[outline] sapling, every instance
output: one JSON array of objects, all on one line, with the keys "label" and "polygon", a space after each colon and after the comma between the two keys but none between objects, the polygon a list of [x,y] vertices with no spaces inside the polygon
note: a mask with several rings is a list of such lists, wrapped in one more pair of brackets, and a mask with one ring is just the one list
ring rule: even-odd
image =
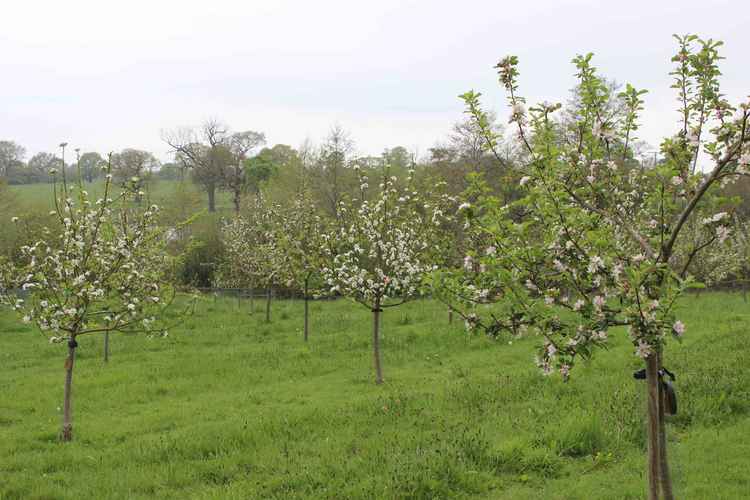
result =
[{"label": "sapling", "polygon": [[[696,283],[690,272],[690,260],[726,239],[732,217],[711,200],[717,186],[749,173],[748,103],[732,107],[719,91],[717,62],[719,42],[688,36],[678,38],[674,75],[680,103],[680,130],[660,144],[662,160],[650,166],[639,165],[632,152],[645,92],[628,85],[616,96],[591,64],[592,54],[575,57],[578,103],[567,121],[556,118],[561,105],[545,102],[529,108],[518,92],[518,58],[509,56],[496,65],[511,108],[510,122],[525,153],[520,182],[526,197],[507,206],[489,195],[463,210],[476,242],[461,271],[438,274],[445,293],[456,299],[470,328],[483,328],[489,333],[535,331],[542,337],[536,364],[547,374],[557,371],[567,380],[577,359],[591,357],[597,348],[606,346],[611,327],[625,326],[635,353],[646,365],[648,410],[648,469],[649,499],[673,498],[666,449],[664,403],[660,381],[667,338],[681,339],[687,329],[675,312],[675,303],[683,291]],[[462,95],[472,119],[485,131],[486,147],[492,151],[501,140],[490,129],[477,92]],[[477,302],[498,301],[489,315],[472,308]],[[705,170],[696,167],[701,157],[708,164]],[[616,97],[620,106],[607,105]]]},{"label": "sapling", "polygon": [[281,283],[288,264],[287,257],[280,247],[281,209],[278,205],[267,202],[259,193],[243,213],[225,222],[222,227],[222,239],[226,252],[226,257],[219,270],[218,282],[237,286],[258,285],[266,289],[266,307],[265,320],[270,323],[272,290]]},{"label": "sapling", "polygon": [[383,309],[400,305],[415,297],[419,292],[424,276],[434,269],[433,259],[438,246],[438,235],[446,215],[444,204],[418,192],[413,185],[414,170],[410,170],[405,188],[399,189],[396,183],[398,179],[390,174],[387,165],[383,170],[380,190],[372,200],[368,200],[369,182],[368,177],[360,172],[360,197],[349,202],[342,202],[339,207],[339,227],[326,236],[327,263],[322,270],[322,275],[331,293],[347,296],[371,310],[373,314],[373,356],[377,384],[382,384],[383,378],[380,351],[380,320]]},{"label": "sapling", "polygon": [[304,303],[304,328],[303,332],[304,340],[308,342],[309,332],[309,301],[311,293],[320,294],[317,277],[320,273],[324,263],[325,235],[327,230],[325,222],[318,212],[307,185],[303,185],[296,193],[289,207],[282,212],[282,216],[277,233],[278,238],[279,253],[284,255],[287,264],[283,270],[283,274],[287,277],[286,284],[302,290]]},{"label": "sapling", "polygon": [[[60,235],[53,236],[52,228],[44,228],[42,239],[21,248],[22,262],[3,266],[0,288],[3,300],[22,316],[23,323],[34,323],[51,343],[64,343],[67,348],[61,440],[72,440],[72,381],[76,350],[81,336],[114,332],[143,332],[166,335],[166,331],[157,325],[157,318],[170,301],[165,299],[170,290],[161,283],[164,270],[164,239],[156,224],[158,207],[153,205],[144,210],[133,210],[127,205],[138,193],[128,188],[115,195],[112,188],[111,162],[105,169],[104,195],[95,201],[83,187],[80,176],[76,183],[69,183],[63,170],[62,179],[52,170],[55,209],[51,213]],[[23,231],[23,220],[13,218]],[[66,144],[62,143],[63,157]]]}]

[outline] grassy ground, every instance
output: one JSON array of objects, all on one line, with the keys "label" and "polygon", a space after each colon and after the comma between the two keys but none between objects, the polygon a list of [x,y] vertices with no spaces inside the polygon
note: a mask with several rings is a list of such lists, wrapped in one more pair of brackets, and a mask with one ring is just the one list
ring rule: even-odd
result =
[{"label": "grassy ground", "polygon": [[[301,339],[301,303],[290,301],[275,303],[273,323],[265,325],[261,311],[249,316],[246,302],[239,311],[236,301],[203,299],[195,316],[165,339],[152,340],[137,336],[113,336],[110,365],[102,363],[100,338],[82,339],[74,377],[74,443],[58,444],[64,352],[5,312],[0,314],[0,332],[4,341],[0,356],[0,498],[114,499],[119,498],[422,498],[607,499],[644,498],[644,385],[631,377],[639,365],[623,335],[615,335],[611,349],[575,371],[569,383],[541,376],[531,364],[536,338],[496,341],[465,335],[460,324],[448,325],[445,310],[434,302],[420,301],[385,312],[384,364],[386,384],[375,387],[371,360],[369,311],[348,301],[316,302],[312,307],[314,333],[306,346]],[[684,344],[670,344],[666,365],[676,373],[680,413],[669,422],[670,446],[677,499],[745,499],[750,489],[750,369],[747,362],[749,307],[739,295],[716,293],[685,299],[680,307],[688,329]]]},{"label": "grassy ground", "polygon": [[[54,207],[54,201],[52,196],[53,184],[38,183],[34,184],[8,186],[9,193],[13,194],[18,209],[14,210],[14,215],[22,215],[29,212],[45,213]],[[162,205],[172,197],[180,182],[169,180],[155,180],[148,185],[147,190],[150,201]],[[201,202],[201,208],[207,208],[207,195],[197,186],[188,180],[184,182],[186,189]],[[230,195],[223,191],[217,191],[217,210],[229,212],[232,208]],[[84,183],[85,189],[94,196],[102,196],[104,188],[104,181],[100,179],[92,183]]]}]

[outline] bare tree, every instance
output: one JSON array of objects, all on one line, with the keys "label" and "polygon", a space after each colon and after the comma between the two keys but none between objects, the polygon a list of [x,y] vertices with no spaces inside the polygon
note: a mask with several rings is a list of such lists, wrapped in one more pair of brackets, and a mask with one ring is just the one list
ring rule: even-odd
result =
[{"label": "bare tree", "polygon": [[151,153],[146,151],[128,148],[123,150],[119,153],[113,154],[111,159],[112,165],[112,170],[116,179],[123,184],[132,185],[136,192],[136,200],[140,202],[142,189],[143,190],[152,177],[153,171],[159,167],[160,163],[156,157]]},{"label": "bare tree", "polygon": [[225,174],[222,181],[222,187],[231,192],[234,206],[236,214],[240,212],[241,198],[247,186],[247,179],[245,163],[250,152],[265,144],[265,136],[262,132],[248,131],[233,133],[228,139],[228,146],[232,156],[232,161],[225,170]]},{"label": "bare tree", "polygon": [[[485,139],[483,130],[477,126],[475,122],[468,118],[457,122],[453,125],[449,140],[450,147],[454,150],[456,155],[469,166],[472,171],[476,172],[480,171],[482,160],[486,154],[486,149],[484,146]],[[497,123],[496,113],[488,112],[488,119],[491,130],[501,136],[504,128]]]},{"label": "bare tree", "polygon": [[347,168],[354,149],[354,143],[347,131],[337,124],[333,126],[320,150],[316,172],[316,177],[318,190],[323,199],[323,204],[333,217],[339,218],[339,205],[345,191]]},{"label": "bare tree", "polygon": [[228,127],[217,120],[212,119],[207,121],[198,129],[184,128],[162,134],[162,138],[173,150],[177,158],[190,168],[194,182],[202,186],[208,196],[209,212],[216,212],[216,190],[222,187],[228,165],[232,164],[232,156],[229,141]]}]

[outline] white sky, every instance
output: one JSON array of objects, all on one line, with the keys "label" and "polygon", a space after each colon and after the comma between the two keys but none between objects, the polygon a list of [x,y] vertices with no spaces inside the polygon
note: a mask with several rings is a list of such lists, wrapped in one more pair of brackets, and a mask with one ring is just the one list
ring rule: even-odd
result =
[{"label": "white sky", "polygon": [[485,93],[485,100],[504,117],[508,115],[493,66],[506,53],[521,57],[521,93],[531,101],[565,99],[574,82],[571,60],[577,53],[592,52],[603,75],[649,90],[641,137],[656,146],[662,136],[676,132],[676,104],[668,75],[675,46],[670,34],[692,32],[726,41],[723,90],[734,101],[750,94],[750,2],[740,0],[595,2],[582,0],[470,1],[384,0],[375,1],[131,0],[3,0],[0,12],[0,139],[12,139],[28,148],[28,156],[40,151],[54,151],[59,142],[104,153],[128,147],[147,149],[166,160],[168,148],[160,141],[160,130],[198,124],[208,117],[220,118],[236,130],[265,131],[269,142],[299,145],[306,137],[319,142],[335,122],[350,130],[361,154],[379,154],[384,148],[400,145],[423,153],[438,140],[443,139],[464,108],[456,95],[472,88]]}]

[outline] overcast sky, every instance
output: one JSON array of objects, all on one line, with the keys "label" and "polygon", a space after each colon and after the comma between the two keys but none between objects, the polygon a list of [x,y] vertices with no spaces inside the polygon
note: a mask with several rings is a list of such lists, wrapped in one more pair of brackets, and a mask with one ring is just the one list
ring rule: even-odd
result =
[{"label": "overcast sky", "polygon": [[564,100],[573,83],[571,59],[578,53],[595,52],[595,63],[608,77],[649,90],[641,137],[656,145],[661,137],[676,132],[676,106],[670,86],[670,57],[676,49],[671,34],[691,32],[724,40],[723,90],[734,100],[750,94],[750,2],[744,1],[539,1],[350,1],[108,0],[4,0],[0,9],[0,139],[16,140],[31,153],[54,150],[62,140],[86,150],[105,152],[131,147],[150,150],[165,160],[169,149],[160,141],[160,131],[219,117],[233,129],[265,131],[269,143],[299,144],[308,137],[318,143],[335,122],[350,131],[361,154],[379,154],[384,148],[401,145],[424,154],[461,117],[462,105],[456,95],[470,89],[479,90],[504,120],[508,113],[492,66],[506,53],[520,56],[521,93],[530,100]]}]

